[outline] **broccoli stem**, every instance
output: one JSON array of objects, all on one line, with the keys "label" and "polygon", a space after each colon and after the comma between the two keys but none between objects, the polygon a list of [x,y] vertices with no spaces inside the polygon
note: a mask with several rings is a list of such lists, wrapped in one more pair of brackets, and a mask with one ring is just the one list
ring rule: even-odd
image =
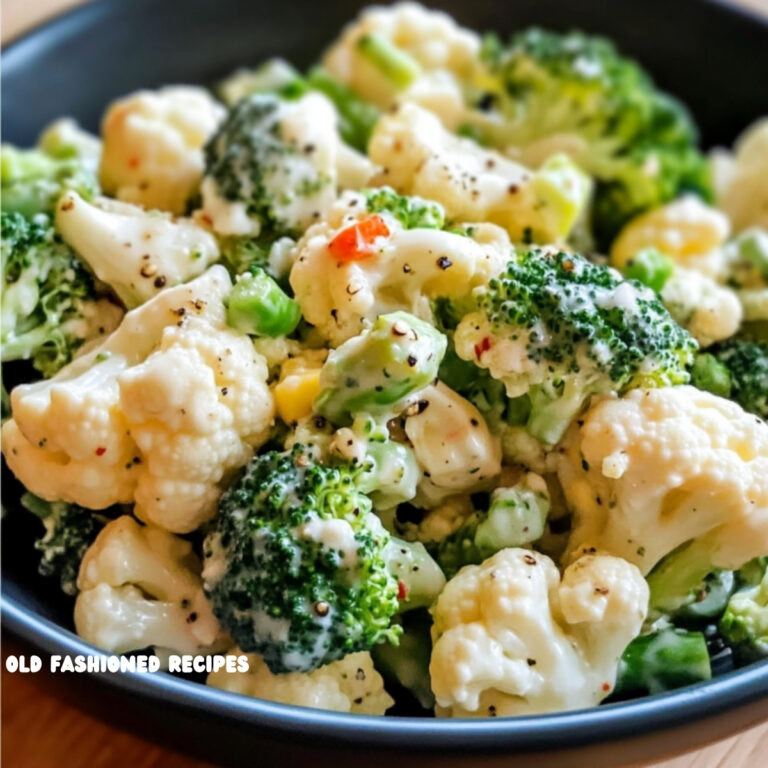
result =
[{"label": "broccoli stem", "polygon": [[56,160],[39,151],[24,151],[10,145],[5,145],[0,156],[0,175],[3,186],[23,181],[42,178],[55,177],[60,165]]},{"label": "broccoli stem", "polygon": [[294,331],[301,317],[300,307],[296,302],[286,295],[273,279],[260,268],[239,277],[227,300],[227,321],[230,326],[248,335],[275,337],[286,335]]},{"label": "broccoli stem", "polygon": [[445,578],[440,568],[427,551],[422,542],[408,542],[392,537],[386,549],[385,556],[389,572],[398,578],[401,592],[399,596],[400,610],[405,611],[422,607],[428,607],[435,601],[445,585]]},{"label": "broccoli stem", "polygon": [[674,271],[674,262],[671,257],[653,248],[649,248],[640,251],[627,263],[623,271],[626,279],[636,279],[657,293],[661,292],[664,286]]},{"label": "broccoli stem", "polygon": [[705,636],[699,632],[687,632],[668,628],[637,637],[626,648],[620,660],[614,693],[624,696],[654,694],[678,688],[711,678],[711,666]]},{"label": "broccoli stem", "polygon": [[648,619],[653,620],[663,615],[675,615],[695,602],[700,601],[702,594],[706,597],[706,586],[708,577],[717,570],[712,568],[710,547],[708,543],[702,544],[699,539],[683,545],[667,556],[654,568],[647,578],[650,591]]},{"label": "broccoli stem", "polygon": [[395,46],[383,36],[374,33],[366,35],[360,38],[357,44],[357,48],[361,55],[367,60],[394,86],[399,90],[407,88],[420,75],[420,66],[411,56]]},{"label": "broccoli stem", "polygon": [[322,93],[332,101],[336,108],[339,115],[339,131],[344,141],[351,146],[365,153],[369,138],[380,116],[379,110],[374,106],[364,101],[349,88],[334,78],[324,68],[316,67],[308,71],[307,80],[309,87]]},{"label": "broccoli stem", "polygon": [[556,397],[540,387],[532,387],[528,394],[530,399],[531,409],[527,424],[527,428],[531,435],[541,442],[550,445],[558,443],[573,420],[582,408],[590,393],[589,388],[582,388],[581,382],[569,379],[564,382],[562,392]]},{"label": "broccoli stem", "polygon": [[722,397],[730,398],[732,387],[731,375],[727,366],[718,360],[713,354],[698,354],[691,371],[692,384],[696,387]]}]

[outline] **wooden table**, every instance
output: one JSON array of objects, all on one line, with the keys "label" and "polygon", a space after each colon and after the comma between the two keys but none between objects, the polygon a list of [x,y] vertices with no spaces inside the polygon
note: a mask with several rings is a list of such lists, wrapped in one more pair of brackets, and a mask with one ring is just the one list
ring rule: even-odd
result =
[{"label": "wooden table", "polygon": [[[174,753],[102,723],[57,698],[33,676],[9,675],[2,666],[2,765],[6,768],[119,768],[124,765],[136,768],[206,768],[207,764]],[[646,768],[758,768],[768,765],[768,723],[705,748]],[[52,14],[80,3],[84,0],[2,0],[2,37],[4,41]],[[768,14],[768,0],[739,0],[742,4]],[[4,653],[20,651],[12,646],[4,648]]]}]

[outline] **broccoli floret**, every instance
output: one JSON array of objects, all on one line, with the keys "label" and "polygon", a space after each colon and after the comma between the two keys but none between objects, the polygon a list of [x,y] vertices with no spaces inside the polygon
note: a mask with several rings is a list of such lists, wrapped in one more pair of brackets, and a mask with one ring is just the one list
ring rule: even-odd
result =
[{"label": "broccoli floret", "polygon": [[378,317],[371,328],[352,338],[330,353],[322,369],[320,377],[321,392],[315,402],[315,410],[336,423],[343,423],[356,414],[365,413],[376,416],[395,415],[408,399],[426,387],[436,378],[446,347],[446,337],[431,325],[405,312],[396,312]]},{"label": "broccoli floret", "polygon": [[404,228],[409,229],[417,228],[424,229],[442,229],[445,224],[445,209],[438,203],[415,196],[399,196],[390,186],[372,189],[364,190],[366,200],[367,210],[372,213],[387,212],[400,222]]},{"label": "broccoli floret", "polygon": [[326,190],[333,193],[331,177],[318,172],[310,158],[316,148],[301,146],[286,136],[283,124],[286,114],[283,101],[276,94],[258,93],[239,100],[204,149],[205,161],[205,175],[202,188],[205,206],[210,203],[208,198],[213,194],[232,204],[239,204],[256,229],[252,234],[290,235],[300,234],[306,223],[303,203],[310,198],[320,198]]},{"label": "broccoli floret", "polygon": [[38,569],[40,574],[47,577],[58,577],[62,590],[67,594],[73,596],[78,593],[77,580],[80,563],[87,549],[93,542],[104,523],[104,517],[77,505],[63,502],[48,502],[26,492],[21,499],[22,506],[40,518],[45,528],[45,534],[35,542],[35,548],[42,553]]},{"label": "broccoli floret", "polygon": [[755,342],[739,339],[731,339],[709,348],[707,355],[700,356],[693,369],[693,383],[698,387],[733,400],[746,410],[759,416],[764,419],[768,419],[768,342]]},{"label": "broccoli floret", "polygon": [[742,232],[727,244],[724,250],[728,272],[728,282],[731,287],[738,288],[760,288],[768,285],[768,232],[758,228],[751,228]]},{"label": "broccoli floret", "polygon": [[732,649],[737,663],[744,664],[768,657],[768,558],[758,558],[745,566],[737,575],[737,580],[743,586],[748,585],[735,593],[730,599],[719,624],[720,634]]},{"label": "broccoli floret", "polygon": [[514,486],[498,488],[491,494],[488,511],[475,512],[453,533],[441,541],[437,547],[436,559],[449,579],[464,565],[478,564],[502,549],[509,547],[526,547],[543,536],[550,505],[549,495],[543,480],[535,475],[530,475]]},{"label": "broccoli floret", "polygon": [[72,359],[74,352],[86,339],[99,333],[99,318],[102,308],[96,298],[93,279],[71,248],[59,238],[45,213],[29,218],[3,210],[1,215],[2,239],[0,249],[3,273],[2,314],[2,362],[29,358],[37,370],[48,378]]},{"label": "broccoli floret", "polygon": [[623,698],[646,695],[653,695],[710,679],[712,675],[710,659],[705,636],[699,632],[691,632],[670,628],[639,636],[632,640],[622,655],[619,664],[614,694]]},{"label": "broccoli floret", "polygon": [[[222,495],[214,528],[204,543],[206,589],[217,617],[243,651],[260,653],[273,672],[307,671],[383,641],[396,642],[401,629],[390,622],[403,600],[405,607],[428,604],[434,597],[432,583],[412,567],[426,564],[433,573],[437,567],[424,552],[391,538],[374,513],[370,499],[360,490],[365,469],[349,463],[329,467],[318,463],[298,444],[288,453],[271,452],[255,457],[239,481]],[[443,588],[442,574],[435,588]]]},{"label": "broccoli floret", "polygon": [[532,28],[515,35],[506,47],[493,37],[487,38],[481,55],[489,76],[482,79],[483,88],[475,94],[476,116],[470,121],[477,124],[486,140],[497,145],[527,147],[552,137],[570,136],[574,158],[596,181],[591,223],[599,246],[605,248],[628,220],[647,209],[661,205],[684,192],[694,192],[711,200],[711,184],[706,159],[696,150],[697,130],[683,104],[657,89],[648,74],[635,62],[622,56],[609,41],[577,32],[562,34]]},{"label": "broccoli floret", "polygon": [[731,375],[727,366],[722,363],[713,355],[709,353],[702,353],[697,355],[691,370],[691,383],[699,389],[710,392],[720,397],[730,398],[732,388]]},{"label": "broccoli floret", "polygon": [[719,624],[720,633],[733,650],[736,660],[742,664],[747,663],[768,657],[768,569],[763,561],[763,578],[758,584],[736,592],[731,598]]},{"label": "broccoli floret", "polygon": [[285,99],[297,98],[312,90],[322,93],[333,103],[337,111],[339,133],[344,142],[361,152],[365,152],[372,131],[380,116],[379,109],[363,100],[347,86],[336,79],[322,67],[313,67],[305,77],[283,59],[270,59],[255,69],[236,72],[220,86],[220,92],[225,103],[232,107],[241,99],[255,93],[273,93]]},{"label": "broccoli floret", "polygon": [[77,154],[54,157],[41,150],[21,150],[11,145],[3,145],[0,159],[3,212],[17,212],[28,218],[40,213],[52,213],[57,202],[65,192],[71,190],[76,192],[86,199],[91,199],[99,190],[92,162],[83,162]]},{"label": "broccoli floret", "polygon": [[[674,321],[654,293],[636,281],[623,281],[613,269],[591,263],[576,254],[532,248],[511,259],[504,273],[476,296],[478,310],[463,319],[454,336],[459,354],[466,360],[472,360],[505,383],[510,399],[526,395],[531,404],[526,428],[541,442],[553,444],[557,442],[590,395],[614,391],[621,394],[636,386],[645,388],[683,384],[690,379],[685,367],[691,363],[697,346],[692,337]],[[515,366],[508,362],[519,358],[521,362]]]}]

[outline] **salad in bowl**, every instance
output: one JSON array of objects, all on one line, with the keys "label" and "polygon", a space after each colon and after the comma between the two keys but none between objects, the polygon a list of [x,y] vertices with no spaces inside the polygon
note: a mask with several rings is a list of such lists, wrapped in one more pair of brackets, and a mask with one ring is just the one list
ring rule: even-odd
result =
[{"label": "salad in bowl", "polygon": [[585,33],[522,29],[508,40],[463,29],[444,13],[405,3],[362,11],[307,73],[278,58],[231,74],[212,91],[182,84],[131,93],[107,106],[98,138],[65,117],[43,130],[36,148],[2,147],[2,265],[3,457],[23,487],[21,505],[41,520],[40,569],[73,598],[74,627],[84,640],[111,653],[236,658],[207,675],[211,686],[280,703],[381,716],[402,698],[439,717],[504,717],[572,710],[678,688],[768,656],[768,120],[749,126],[731,149],[700,152],[693,116],[609,41]]}]

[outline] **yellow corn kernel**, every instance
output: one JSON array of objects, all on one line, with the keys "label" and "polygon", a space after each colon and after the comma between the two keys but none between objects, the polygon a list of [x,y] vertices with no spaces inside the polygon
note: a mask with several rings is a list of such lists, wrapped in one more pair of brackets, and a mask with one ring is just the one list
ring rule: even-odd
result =
[{"label": "yellow corn kernel", "polygon": [[686,196],[659,208],[654,209],[634,219],[625,226],[614,243],[611,252],[611,264],[621,271],[639,250],[652,247],[672,257],[683,266],[693,258],[702,256],[721,246],[728,237],[730,227],[727,216],[693,196]]},{"label": "yellow corn kernel", "polygon": [[310,415],[313,409],[313,402],[320,392],[320,368],[314,369],[288,375],[275,386],[274,394],[277,412],[281,419],[288,424]]}]

